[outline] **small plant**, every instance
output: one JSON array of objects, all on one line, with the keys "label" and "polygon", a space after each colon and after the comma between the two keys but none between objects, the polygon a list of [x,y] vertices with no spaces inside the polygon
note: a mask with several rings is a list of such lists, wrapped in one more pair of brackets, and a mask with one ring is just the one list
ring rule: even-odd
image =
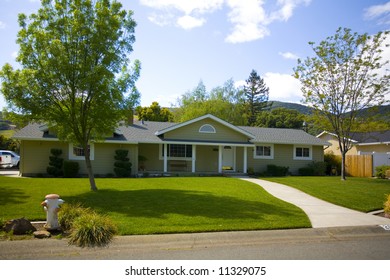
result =
[{"label": "small plant", "polygon": [[64,161],[64,177],[69,178],[73,178],[78,177],[79,167],[79,163],[74,161]]},{"label": "small plant", "polygon": [[390,218],[390,193],[387,197],[387,199],[384,204],[384,211],[386,216]]},{"label": "small plant", "polygon": [[339,156],[337,156],[332,153],[325,153],[324,156],[324,161],[326,165],[326,174],[329,175],[336,175],[341,174],[341,157]]},{"label": "small plant", "polygon": [[97,246],[99,247],[108,245],[112,240],[114,236],[117,231],[116,227],[108,217],[99,215],[99,214],[92,212],[80,216],[73,221],[72,228],[69,238],[69,244],[75,245],[81,247],[93,247]]},{"label": "small plant", "polygon": [[83,215],[91,213],[93,211],[89,209],[91,208],[86,208],[82,207],[80,203],[74,204],[66,203],[61,206],[61,209],[58,214],[58,220],[62,230],[67,231],[71,230],[72,226],[73,226],[74,220]]},{"label": "small plant", "polygon": [[383,179],[387,178],[386,177],[386,174],[387,170],[390,170],[390,166],[386,165],[380,165],[382,166],[378,166],[375,168],[376,172],[376,177]]},{"label": "small plant", "polygon": [[267,169],[266,174],[268,176],[273,176],[278,177],[287,176],[288,174],[289,167],[278,166],[274,165],[267,165]]},{"label": "small plant", "polygon": [[326,172],[326,163],[324,162],[313,162],[304,167],[299,169],[298,171],[300,176],[324,176]]},{"label": "small plant", "polygon": [[116,150],[115,160],[116,160],[114,164],[115,168],[114,169],[115,175],[118,177],[130,177],[131,173],[131,169],[132,165],[129,161],[129,160],[128,156],[127,158],[128,152],[127,150]]},{"label": "small plant", "polygon": [[60,149],[51,149],[51,154],[53,155],[49,157],[50,161],[49,160],[49,165],[47,168],[47,173],[55,177],[59,177],[63,175],[63,159],[61,158],[60,157],[62,153],[62,150]]}]

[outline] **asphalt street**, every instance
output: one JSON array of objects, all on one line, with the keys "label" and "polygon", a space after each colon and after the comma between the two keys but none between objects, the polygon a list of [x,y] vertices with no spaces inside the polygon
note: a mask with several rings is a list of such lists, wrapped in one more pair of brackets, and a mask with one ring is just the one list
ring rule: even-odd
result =
[{"label": "asphalt street", "polygon": [[115,237],[114,241],[107,247],[99,248],[81,248],[74,246],[69,246],[66,239],[59,239],[53,238],[40,240],[36,239],[30,240],[0,241],[0,259],[5,260],[142,260],[254,260],[258,259],[267,260],[390,260],[390,225],[377,226],[318,228],[259,231],[228,232],[160,235],[132,236],[123,236]]}]

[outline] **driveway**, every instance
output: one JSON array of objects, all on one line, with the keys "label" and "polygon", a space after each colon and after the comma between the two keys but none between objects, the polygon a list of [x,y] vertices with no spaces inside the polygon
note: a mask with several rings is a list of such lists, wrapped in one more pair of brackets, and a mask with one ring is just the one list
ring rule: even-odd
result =
[{"label": "driveway", "polygon": [[362,226],[385,225],[390,225],[390,219],[385,218],[357,211],[335,205],[311,196],[301,191],[291,187],[277,183],[271,182],[264,180],[252,178],[240,178],[243,180],[251,182],[259,185],[272,195],[280,199],[295,205],[300,208],[306,213],[310,220],[313,228],[339,227],[350,226]]}]

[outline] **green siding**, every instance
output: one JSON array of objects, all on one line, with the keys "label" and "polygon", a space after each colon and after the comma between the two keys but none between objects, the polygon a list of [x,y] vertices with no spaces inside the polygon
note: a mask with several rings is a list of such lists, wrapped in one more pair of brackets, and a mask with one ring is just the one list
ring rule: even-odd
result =
[{"label": "green siding", "polygon": [[[164,134],[164,139],[181,140],[207,141],[238,142],[248,142],[248,137],[238,132],[211,119],[205,119],[200,121],[184,126],[168,132]],[[217,133],[200,133],[199,129],[206,124],[212,125],[215,129]]]}]

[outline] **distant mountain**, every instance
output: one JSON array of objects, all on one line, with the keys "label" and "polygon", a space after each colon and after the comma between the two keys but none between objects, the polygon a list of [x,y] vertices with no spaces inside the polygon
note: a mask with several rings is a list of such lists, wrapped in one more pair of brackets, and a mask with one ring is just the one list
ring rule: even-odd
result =
[{"label": "distant mountain", "polygon": [[299,111],[302,114],[307,115],[311,115],[313,111],[313,109],[307,106],[301,104],[285,102],[275,101],[271,101],[269,102],[273,102],[271,109],[282,108],[291,109]]}]

